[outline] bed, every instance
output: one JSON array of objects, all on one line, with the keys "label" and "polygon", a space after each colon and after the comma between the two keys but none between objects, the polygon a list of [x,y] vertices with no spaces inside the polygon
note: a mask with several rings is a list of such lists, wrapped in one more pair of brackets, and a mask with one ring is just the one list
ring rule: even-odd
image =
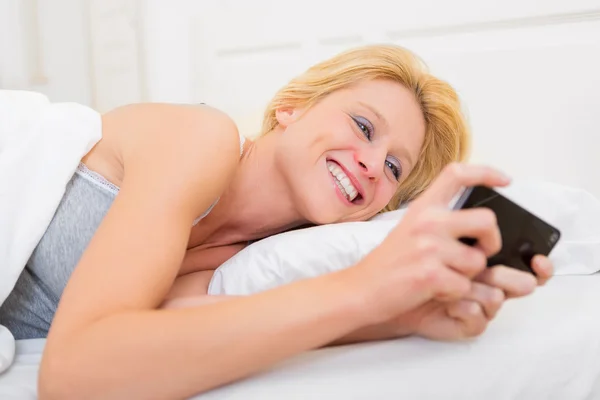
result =
[{"label": "bed", "polygon": [[414,338],[322,349],[299,356],[263,374],[209,393],[196,399],[408,399],[415,400],[424,399],[491,400],[520,399],[571,400],[600,398],[600,321],[598,310],[600,302],[600,273],[592,276],[570,276],[558,277],[533,296],[507,303],[495,321],[480,338],[457,343],[435,342]]},{"label": "bed", "polygon": [[[600,6],[597,0],[546,1],[518,0],[487,2],[472,0],[411,2],[394,11],[392,1],[372,0],[367,8],[359,0],[344,1],[344,7],[335,7],[334,2],[306,1],[295,11],[299,14],[295,20],[281,18],[279,3],[263,0],[240,2],[208,0],[202,2],[180,1],[168,14],[178,26],[155,22],[161,17],[159,1],[145,2],[144,22],[153,38],[166,37],[184,44],[177,47],[169,39],[145,48],[146,61],[161,60],[161,65],[147,65],[150,76],[144,90],[160,102],[160,89],[170,85],[170,91],[191,92],[189,102],[211,104],[230,113],[247,136],[257,133],[264,104],[279,86],[312,63],[348,47],[372,42],[389,42],[404,45],[420,54],[433,72],[450,81],[464,98],[474,134],[472,161],[496,165],[518,178],[548,181],[583,188],[600,199],[600,137],[597,133],[600,121]],[[417,338],[325,348],[304,353],[265,372],[194,398],[199,399],[377,399],[381,398],[486,400],[539,399],[600,400],[600,272],[559,275],[532,296],[508,302],[486,332],[477,339],[454,343],[435,342]],[[44,340],[17,341],[17,354],[14,365],[0,377],[0,400],[35,399],[37,371]],[[600,256],[589,261],[587,267],[600,271]],[[163,79],[171,70],[186,71],[173,80]]]},{"label": "bed", "polygon": [[[456,343],[435,342],[414,338],[326,348],[309,352],[291,359],[263,373],[192,398],[196,400],[239,399],[390,399],[395,398],[418,399],[497,400],[514,399],[575,400],[600,399],[600,319],[598,309],[600,302],[600,274],[586,276],[558,276],[532,296],[508,302],[489,329],[479,338]],[[17,357],[11,369],[0,377],[0,398],[4,400],[35,400],[38,365],[45,340],[17,341]]]}]

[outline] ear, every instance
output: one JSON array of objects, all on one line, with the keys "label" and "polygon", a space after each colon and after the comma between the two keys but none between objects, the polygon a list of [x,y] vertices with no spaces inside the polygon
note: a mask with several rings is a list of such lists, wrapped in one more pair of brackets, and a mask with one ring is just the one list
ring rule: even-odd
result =
[{"label": "ear", "polygon": [[276,110],[276,117],[278,124],[285,128],[295,121],[298,116],[298,109],[291,107],[285,107]]}]

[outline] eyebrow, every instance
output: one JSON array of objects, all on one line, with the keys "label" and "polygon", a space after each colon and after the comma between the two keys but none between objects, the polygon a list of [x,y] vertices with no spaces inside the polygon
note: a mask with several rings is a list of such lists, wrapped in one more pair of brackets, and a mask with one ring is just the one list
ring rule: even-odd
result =
[{"label": "eyebrow", "polygon": [[[360,101],[359,100],[358,104],[367,109],[375,115],[377,119],[379,119],[382,124],[389,127],[389,125],[386,119],[374,108],[368,104]],[[398,151],[409,163],[412,168],[415,164],[410,155],[406,150],[405,148],[399,148]]]},{"label": "eyebrow", "polygon": [[360,102],[359,100],[358,104],[367,109],[375,115],[377,119],[379,119],[381,123],[387,126],[389,126],[386,119],[374,108],[368,104],[363,102]]}]

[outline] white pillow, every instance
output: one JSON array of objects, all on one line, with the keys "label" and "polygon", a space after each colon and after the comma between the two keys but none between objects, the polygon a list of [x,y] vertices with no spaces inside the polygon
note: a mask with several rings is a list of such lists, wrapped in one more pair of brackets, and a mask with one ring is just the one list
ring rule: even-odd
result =
[{"label": "white pillow", "polygon": [[[380,243],[401,220],[406,210],[402,209],[381,214],[366,222],[356,222],[319,226],[278,234],[252,244],[221,265],[215,272],[208,288],[208,294],[241,295],[254,293],[302,279],[313,277],[351,266],[357,262]],[[600,271],[600,201],[585,191],[547,182],[515,181],[509,187],[499,190],[505,195],[555,226],[562,231],[561,240],[550,255],[555,265],[557,275],[569,275],[590,274]]]}]

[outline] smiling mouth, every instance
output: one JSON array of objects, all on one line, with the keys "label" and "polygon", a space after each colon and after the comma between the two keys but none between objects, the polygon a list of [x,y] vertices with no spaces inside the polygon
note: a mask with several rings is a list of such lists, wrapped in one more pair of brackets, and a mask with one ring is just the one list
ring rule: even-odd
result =
[{"label": "smiling mouth", "polygon": [[327,167],[330,173],[341,192],[345,196],[348,201],[353,203],[358,201],[363,198],[356,188],[352,183],[350,179],[338,164],[334,161],[328,160],[327,163]]}]

